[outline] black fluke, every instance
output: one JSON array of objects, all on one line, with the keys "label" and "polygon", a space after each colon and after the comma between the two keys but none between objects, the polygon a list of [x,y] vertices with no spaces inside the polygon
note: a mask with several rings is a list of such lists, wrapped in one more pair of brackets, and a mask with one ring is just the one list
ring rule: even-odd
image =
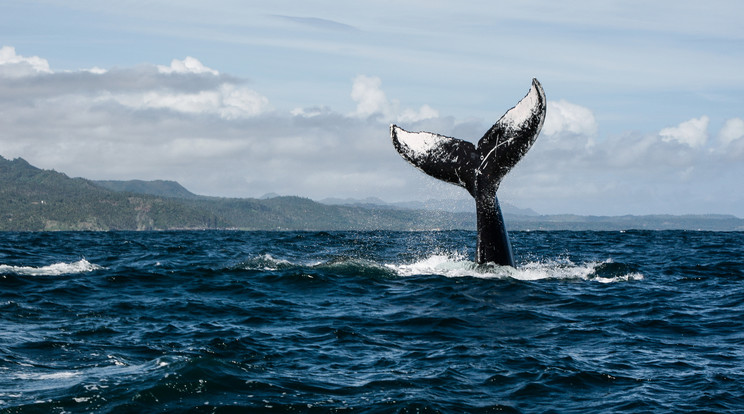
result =
[{"label": "black fluke", "polygon": [[391,125],[391,136],[395,147],[402,157],[419,169],[432,177],[463,187],[473,196],[476,202],[478,235],[476,251],[477,264],[491,263],[516,267],[508,235],[496,194],[502,179],[528,151],[538,136],[545,118],[547,105],[544,92],[538,80],[533,78],[531,90],[519,103],[504,114],[486,133],[479,141],[477,147],[473,143],[428,132],[409,132],[395,125]]}]

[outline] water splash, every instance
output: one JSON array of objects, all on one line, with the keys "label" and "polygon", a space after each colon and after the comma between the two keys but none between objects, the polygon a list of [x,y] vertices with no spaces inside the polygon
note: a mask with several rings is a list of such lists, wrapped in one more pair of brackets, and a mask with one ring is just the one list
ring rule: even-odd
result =
[{"label": "water splash", "polygon": [[509,278],[526,281],[531,281],[549,279],[582,280],[589,280],[604,283],[609,283],[638,280],[643,280],[643,275],[637,272],[627,271],[618,273],[614,268],[608,269],[613,262],[609,260],[602,262],[589,262],[581,264],[576,264],[567,259],[532,262],[524,263],[517,269],[507,266],[485,265],[478,265],[472,262],[463,253],[437,253],[413,263],[405,264],[386,264],[385,266],[391,269],[401,276],[426,275],[440,275],[448,277],[472,277],[488,279],[493,278]]}]

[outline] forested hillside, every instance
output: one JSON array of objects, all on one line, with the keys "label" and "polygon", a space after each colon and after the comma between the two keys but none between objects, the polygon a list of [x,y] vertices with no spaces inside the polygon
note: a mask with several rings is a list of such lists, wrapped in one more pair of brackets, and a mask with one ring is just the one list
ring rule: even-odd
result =
[{"label": "forested hillside", "polygon": [[37,169],[21,158],[10,161],[0,157],[0,230],[38,231],[43,230],[112,230],[117,229],[138,230],[176,228],[194,228],[217,227],[228,225],[218,217],[208,211],[184,204],[176,200],[138,194],[116,192],[102,188],[85,179],[69,177],[59,172]]},{"label": "forested hillside", "polygon": [[21,158],[10,161],[0,157],[0,230],[29,231],[62,230],[157,230],[180,229],[223,229],[228,228],[258,230],[417,230],[437,228],[452,229],[474,227],[474,216],[467,214],[432,214],[424,211],[377,209],[325,205],[301,197],[278,197],[264,200],[204,197],[195,196],[174,182],[96,182],[80,178],[70,178],[63,173],[35,168]]}]

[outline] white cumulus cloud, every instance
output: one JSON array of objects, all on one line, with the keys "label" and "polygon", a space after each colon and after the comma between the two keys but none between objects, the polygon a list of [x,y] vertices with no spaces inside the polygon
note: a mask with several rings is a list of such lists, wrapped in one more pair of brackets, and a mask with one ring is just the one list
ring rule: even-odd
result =
[{"label": "white cumulus cloud", "polygon": [[[111,71],[97,67],[75,71],[53,72],[46,60],[38,57],[26,57],[16,54],[15,49],[7,46],[0,49],[0,80],[5,78],[7,82],[3,84],[6,103],[12,100],[43,106],[52,103],[61,107],[93,106],[114,103],[136,110],[168,110],[178,113],[200,115],[213,115],[228,120],[252,117],[265,112],[270,108],[268,99],[255,91],[242,85],[240,80],[226,76],[221,76],[218,71],[209,68],[193,57],[188,57],[183,60],[174,59],[169,67],[158,65],[143,65],[132,68],[118,68]],[[45,74],[45,88],[36,84],[33,77],[40,73]]]},{"label": "white cumulus cloud", "polygon": [[719,132],[719,140],[724,146],[730,144],[735,141],[741,140],[744,136],[744,121],[740,118],[733,118],[726,121],[726,122]]},{"label": "white cumulus cloud", "polygon": [[363,75],[359,75],[354,80],[351,93],[351,97],[357,104],[355,115],[362,117],[368,117],[375,114],[381,114],[388,117],[392,111],[391,105],[381,87],[381,79],[377,77],[371,77]]},{"label": "white cumulus cloud", "polygon": [[562,100],[548,102],[547,114],[543,127],[540,140],[544,150],[569,151],[572,159],[583,154],[594,147],[598,126],[593,112],[588,108]]},{"label": "white cumulus cloud", "polygon": [[258,115],[268,109],[269,103],[267,98],[250,89],[244,88],[228,83],[224,83],[215,88],[192,93],[156,89],[137,93],[105,94],[99,100],[113,100],[125,106],[135,109],[165,109],[190,114],[212,114],[228,120]]},{"label": "white cumulus cloud", "polygon": [[695,118],[685,121],[674,127],[670,127],[662,129],[659,134],[664,142],[677,142],[693,148],[698,148],[703,146],[707,143],[708,133],[707,131],[710,120],[708,116],[704,115],[699,118]]},{"label": "white cumulus cloud", "polygon": [[542,131],[546,135],[554,135],[565,132],[575,134],[591,136],[596,135],[598,128],[593,112],[588,108],[568,102],[563,99],[558,101],[549,101],[546,118]]},{"label": "white cumulus cloud", "polygon": [[424,104],[418,110],[410,109],[404,109],[398,116],[396,121],[401,122],[411,123],[420,121],[428,119],[436,118],[439,116],[439,112],[433,108],[428,105]]},{"label": "white cumulus cloud", "polygon": [[175,73],[182,74],[186,73],[201,74],[207,73],[214,75],[219,75],[219,72],[204,65],[197,59],[190,56],[188,56],[183,60],[173,59],[170,66],[157,65],[159,72],[167,74]]},{"label": "white cumulus cloud", "polygon": [[363,75],[359,75],[354,79],[351,93],[351,97],[357,104],[354,116],[362,118],[378,115],[387,121],[407,122],[410,123],[428,119],[436,118],[440,115],[438,111],[428,105],[423,105],[418,109],[412,109],[408,108],[400,109],[400,105],[398,101],[394,100],[389,100],[382,88],[382,82],[380,78],[367,76]]},{"label": "white cumulus cloud", "polygon": [[27,57],[17,54],[14,47],[8,46],[3,46],[0,50],[0,76],[11,77],[20,77],[44,73],[52,73],[48,61],[37,56]]},{"label": "white cumulus cloud", "polygon": [[728,159],[740,159],[744,154],[744,121],[740,118],[733,118],[728,120],[727,120],[719,132],[718,137],[719,146],[718,151]]}]

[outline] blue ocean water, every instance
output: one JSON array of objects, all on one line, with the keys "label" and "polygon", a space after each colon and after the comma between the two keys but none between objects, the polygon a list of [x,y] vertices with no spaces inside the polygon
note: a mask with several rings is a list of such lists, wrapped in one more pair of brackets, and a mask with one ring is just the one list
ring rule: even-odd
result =
[{"label": "blue ocean water", "polygon": [[0,413],[280,412],[443,413],[455,412],[590,413],[744,412],[744,233],[661,231],[594,232],[514,232],[512,238],[519,269],[472,265],[474,232],[278,232],[186,231],[182,232],[120,232],[0,233]]}]

